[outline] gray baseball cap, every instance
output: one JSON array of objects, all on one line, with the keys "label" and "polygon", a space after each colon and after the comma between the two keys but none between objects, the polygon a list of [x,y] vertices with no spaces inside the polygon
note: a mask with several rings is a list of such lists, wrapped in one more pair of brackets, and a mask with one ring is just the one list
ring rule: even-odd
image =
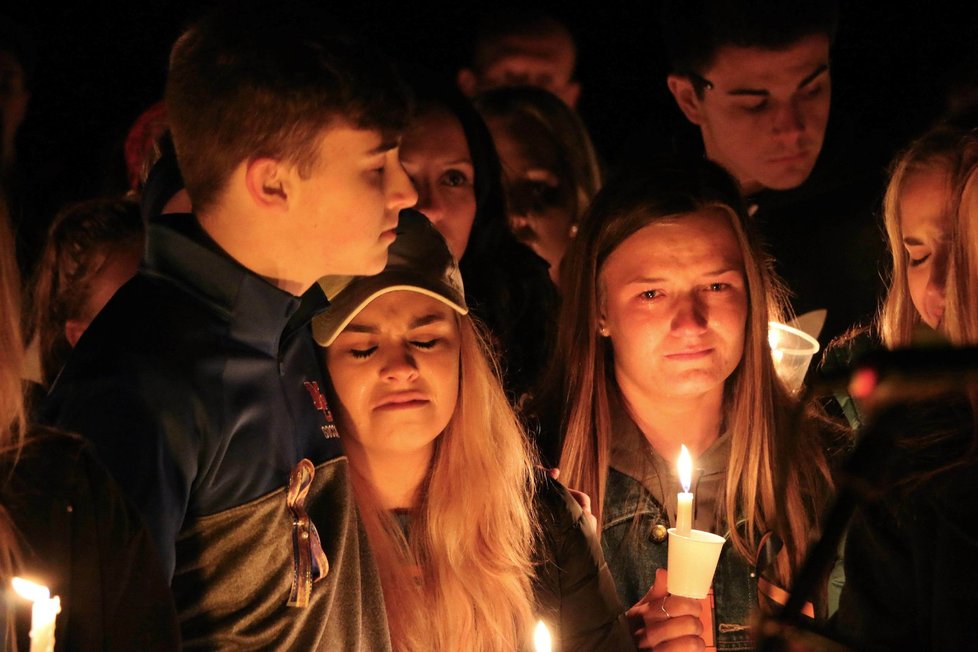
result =
[{"label": "gray baseball cap", "polygon": [[383,271],[373,276],[327,276],[318,281],[330,302],[329,308],[312,321],[314,340],[323,347],[329,347],[339,334],[368,304],[381,295],[396,291],[413,291],[441,301],[463,316],[468,313],[460,271],[443,237],[423,214],[410,208],[400,212],[395,241],[390,245],[388,262]]}]

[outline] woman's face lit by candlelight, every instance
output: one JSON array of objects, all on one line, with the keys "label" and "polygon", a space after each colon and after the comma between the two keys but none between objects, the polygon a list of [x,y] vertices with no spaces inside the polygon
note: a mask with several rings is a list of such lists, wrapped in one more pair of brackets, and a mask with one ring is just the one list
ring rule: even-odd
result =
[{"label": "woman's face lit by candlelight", "polygon": [[944,314],[945,298],[945,284],[947,276],[948,237],[949,223],[947,214],[950,183],[948,176],[942,169],[920,171],[910,176],[905,183],[899,199],[900,228],[907,257],[906,267],[907,281],[911,299],[923,322],[935,330],[939,327]]},{"label": "woman's face lit by candlelight", "polygon": [[720,390],[740,362],[743,352],[747,312],[747,291],[742,254],[728,216],[722,209],[707,209],[652,223],[630,236],[605,260],[600,279],[603,290],[601,333],[610,338],[614,354],[616,378],[626,397],[693,397]]},{"label": "woman's face lit by candlelight", "polygon": [[341,433],[368,454],[411,454],[429,448],[449,423],[457,403],[459,384],[460,334],[456,314],[443,303],[414,291],[394,291],[376,298],[355,317],[327,350],[326,361],[333,388],[339,403],[335,406]]}]

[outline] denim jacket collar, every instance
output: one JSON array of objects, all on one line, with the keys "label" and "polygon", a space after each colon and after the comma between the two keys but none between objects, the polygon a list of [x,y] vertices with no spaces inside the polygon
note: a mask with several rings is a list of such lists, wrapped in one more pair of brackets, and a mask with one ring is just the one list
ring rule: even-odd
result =
[{"label": "denim jacket collar", "polygon": [[[654,450],[629,414],[620,396],[615,392],[609,402],[612,419],[612,437],[610,459],[610,467],[630,477],[642,485],[654,500],[664,507],[664,512],[670,515],[668,521],[674,526],[674,509],[677,493],[682,491],[679,481],[675,462],[669,463]],[[730,451],[730,435],[725,432],[720,435],[707,451],[694,460],[695,465],[691,490],[696,494],[696,511],[694,517],[694,528],[715,531],[715,515],[719,508],[718,501],[724,486]]]}]

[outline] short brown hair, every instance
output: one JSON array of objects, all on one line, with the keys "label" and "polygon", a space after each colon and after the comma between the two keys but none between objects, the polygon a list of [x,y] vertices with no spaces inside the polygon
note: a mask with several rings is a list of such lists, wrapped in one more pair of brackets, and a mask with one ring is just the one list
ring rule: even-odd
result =
[{"label": "short brown hair", "polygon": [[216,200],[234,169],[244,160],[268,156],[297,165],[301,174],[308,174],[317,161],[320,134],[334,122],[341,119],[359,128],[376,128],[383,131],[400,131],[407,119],[407,96],[391,67],[379,53],[340,30],[320,12],[292,3],[245,2],[227,4],[202,18],[180,37],[172,50],[165,99],[179,165],[196,212],[205,209]]}]

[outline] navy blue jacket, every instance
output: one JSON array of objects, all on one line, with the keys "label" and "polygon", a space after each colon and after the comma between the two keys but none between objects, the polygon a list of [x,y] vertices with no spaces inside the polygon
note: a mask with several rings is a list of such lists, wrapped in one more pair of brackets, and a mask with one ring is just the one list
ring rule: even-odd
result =
[{"label": "navy blue jacket", "polygon": [[[350,491],[346,461],[338,438],[328,436],[325,411],[317,393],[325,390],[321,353],[312,340],[310,320],[329,304],[317,285],[300,298],[286,293],[235,262],[208,237],[192,215],[168,215],[149,225],[146,256],[138,274],[115,295],[82,337],[43,407],[48,421],[89,438],[104,463],[143,514],[163,560],[172,588],[184,649],[334,649],[387,652],[391,648],[380,581]],[[291,475],[302,459],[310,460],[315,475]],[[323,550],[308,572],[314,542]]]},{"label": "navy blue jacket", "polygon": [[139,273],[118,292],[85,332],[43,406],[45,420],[64,429],[80,433],[94,443],[99,456],[141,511],[158,546],[169,577],[175,569],[175,542],[185,520],[222,512],[286,486],[293,465],[305,457],[316,465],[343,454],[338,440],[323,437],[324,414],[316,408],[304,383],[309,380],[324,388],[321,357],[311,337],[309,319],[329,305],[317,284],[300,299],[288,294],[237,263],[207,236],[192,215],[165,215],[148,227],[146,256]]}]

